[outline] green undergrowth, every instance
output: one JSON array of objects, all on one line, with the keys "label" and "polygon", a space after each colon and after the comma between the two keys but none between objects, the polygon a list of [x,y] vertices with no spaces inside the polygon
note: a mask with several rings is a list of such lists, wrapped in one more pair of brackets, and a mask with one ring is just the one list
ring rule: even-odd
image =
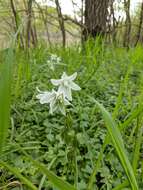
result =
[{"label": "green undergrowth", "polygon": [[[7,190],[26,190],[30,189],[47,190],[65,189],[92,190],[135,190],[143,188],[142,136],[143,130],[142,124],[143,104],[143,61],[142,46],[127,50],[122,48],[107,47],[97,41],[95,42],[88,42],[82,50],[80,46],[74,46],[64,49],[57,47],[48,48],[42,45],[27,52],[17,49],[14,50],[13,76],[11,80],[11,106],[10,125],[8,130],[6,143],[0,155],[0,189]],[[73,106],[68,106],[68,117],[66,118],[59,113],[52,115],[49,114],[49,109],[47,105],[41,105],[36,98],[37,92],[36,87],[43,91],[53,89],[49,79],[59,79],[64,70],[69,75],[75,72],[78,72],[76,83],[81,87],[81,91],[77,92],[73,92]],[[55,54],[61,57],[63,65],[56,65],[54,71],[52,71],[46,61],[51,54]],[[8,64],[7,60],[5,61],[4,54],[9,55],[9,52],[0,52],[1,56],[0,60],[1,64]],[[70,127],[66,132],[65,125]],[[1,113],[5,105],[0,108]],[[6,123],[6,129],[7,131],[8,123]]]}]

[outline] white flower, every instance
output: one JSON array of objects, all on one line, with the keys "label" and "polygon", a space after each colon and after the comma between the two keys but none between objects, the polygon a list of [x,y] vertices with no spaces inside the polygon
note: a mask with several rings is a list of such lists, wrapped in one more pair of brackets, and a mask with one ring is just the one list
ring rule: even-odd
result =
[{"label": "white flower", "polygon": [[61,58],[56,55],[57,54],[51,54],[50,59],[52,61],[54,61],[58,63],[61,62]]},{"label": "white flower", "polygon": [[61,111],[61,112],[64,116],[66,114],[65,107],[66,106],[71,104],[64,96],[62,93],[57,92],[53,90],[52,92],[52,96],[53,98],[51,102],[50,103],[50,113],[53,114],[53,112],[57,110]]},{"label": "white flower", "polygon": [[41,104],[46,104],[46,103],[50,105],[50,112],[52,115],[54,111],[55,112],[57,110],[62,111],[60,112],[64,115],[66,114],[65,107],[66,105],[70,105],[71,103],[66,99],[62,93],[57,92],[54,90],[53,90],[50,92],[46,91],[44,92],[37,90],[41,93],[36,96],[40,101]]},{"label": "white flower", "polygon": [[48,65],[51,70],[54,71],[55,70],[55,66],[58,65],[66,65],[61,63],[61,58],[59,57],[55,54],[51,54],[50,58],[47,60]]},{"label": "white flower", "polygon": [[71,90],[75,90],[76,91],[81,90],[81,89],[78,85],[73,82],[77,76],[77,75],[76,71],[73,75],[69,76],[64,72],[61,78],[62,79],[55,80],[57,79],[51,79],[51,83],[56,86],[59,86],[58,91],[58,92],[63,94],[65,98],[66,98],[70,101],[72,101],[72,95]]},{"label": "white flower", "polygon": [[55,63],[50,61],[49,59],[47,62],[50,69],[53,71],[55,70]]},{"label": "white flower", "polygon": [[42,91],[37,88],[39,87],[36,88],[39,93],[36,97],[38,100],[39,98],[40,103],[43,104],[50,103],[51,99],[51,92],[47,91]]},{"label": "white flower", "polygon": [[57,80],[55,79],[51,79],[52,84],[56,86],[58,86],[58,91],[52,90],[51,92],[47,91],[40,91],[37,87],[39,94],[35,97],[38,98],[41,104],[49,104],[50,108],[50,113],[53,114],[53,112],[57,111],[58,110],[64,115],[66,115],[66,111],[65,108],[67,105],[71,105],[70,100],[71,102],[72,98],[71,90],[80,90],[80,87],[72,81],[76,79],[77,73],[72,74],[74,75],[69,76],[64,72],[61,78],[62,79]]}]

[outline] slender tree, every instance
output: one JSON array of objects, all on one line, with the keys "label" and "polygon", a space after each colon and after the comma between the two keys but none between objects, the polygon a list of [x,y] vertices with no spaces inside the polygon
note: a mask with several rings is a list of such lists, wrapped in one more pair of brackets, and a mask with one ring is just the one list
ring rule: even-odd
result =
[{"label": "slender tree", "polygon": [[31,35],[31,27],[32,29],[31,25],[32,11],[32,4],[33,0],[29,0],[28,3],[27,16],[27,47],[29,48],[30,47]]},{"label": "slender tree", "polygon": [[114,43],[116,43],[116,32],[117,34],[116,30],[117,22],[116,20],[114,6],[113,7],[114,3],[114,0],[111,0],[110,4],[111,18],[110,17],[112,24],[112,38]]},{"label": "slender tree", "polygon": [[137,45],[140,39],[142,26],[143,24],[143,2],[142,0],[141,7],[140,16],[138,29],[136,37],[135,46]]},{"label": "slender tree", "polygon": [[37,0],[33,1],[35,2],[37,6],[39,11],[40,11],[41,17],[44,24],[47,37],[49,44],[51,47],[51,43],[49,30],[47,22],[47,13],[46,15],[48,8],[46,5],[46,10],[44,11],[40,5],[38,5],[40,4],[35,1]]},{"label": "slender tree", "polygon": [[[18,31],[19,27],[19,19],[20,21],[19,16],[17,11],[13,0],[10,0],[10,3],[12,12],[14,19],[15,25],[14,29],[15,27],[15,33]],[[17,36],[17,41],[21,42],[20,43],[20,47],[24,48],[24,44],[22,35],[20,32]]]},{"label": "slender tree", "polygon": [[62,34],[63,47],[65,47],[66,43],[66,33],[65,28],[64,21],[61,9],[60,5],[59,0],[55,0],[56,8],[57,11],[59,24]]},{"label": "slender tree", "polygon": [[131,28],[131,24],[130,9],[130,0],[124,0],[124,5],[126,16],[125,26],[126,25],[124,36],[123,43],[124,47],[129,47],[130,40]]}]

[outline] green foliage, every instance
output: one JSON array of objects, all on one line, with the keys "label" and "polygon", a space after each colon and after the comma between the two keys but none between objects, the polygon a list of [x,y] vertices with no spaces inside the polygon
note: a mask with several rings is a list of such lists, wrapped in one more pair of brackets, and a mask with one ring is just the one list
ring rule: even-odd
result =
[{"label": "green foliage", "polygon": [[46,170],[45,166],[34,160],[26,154],[26,156],[32,163],[34,165],[49,178],[47,179],[50,180],[50,181],[53,185],[54,186],[61,190],[76,190],[75,188],[66,182],[65,182],[51,172],[47,169]]},{"label": "green foliage", "polygon": [[[84,50],[79,47],[75,46],[64,49],[57,47],[53,47],[49,49],[43,45],[29,51],[29,54],[19,49],[15,50],[16,57],[14,68],[14,81],[12,85],[11,126],[11,130],[7,131],[8,135],[7,142],[0,157],[1,161],[1,169],[0,187],[6,187],[11,181],[20,180],[23,190],[31,189],[24,180],[26,179],[37,188],[46,190],[65,189],[72,189],[85,190],[90,189],[105,190],[142,189],[143,184],[142,175],[142,162],[141,158],[142,144],[142,111],[143,107],[142,103],[143,95],[142,81],[143,71],[143,63],[142,47],[128,50],[106,46],[98,38],[95,42],[91,40],[84,45]],[[50,115],[48,105],[41,105],[36,98],[37,93],[36,86],[43,90],[51,90],[52,86],[50,82],[50,78],[59,78],[65,70],[69,75],[77,71],[78,75],[76,83],[83,89],[77,93],[73,92],[73,106],[68,107],[68,115],[66,118],[58,113]],[[56,54],[61,57],[63,65],[56,65],[54,71],[50,69],[47,60],[51,53]],[[11,190],[20,189],[19,187],[10,187]],[[93,99],[100,103],[96,107]],[[112,113],[112,117],[109,113]]]},{"label": "green foliage", "polygon": [[103,106],[96,101],[95,102],[97,106],[98,106],[101,111],[105,122],[109,133],[112,140],[114,146],[116,150],[121,162],[130,182],[132,189],[138,189],[138,187],[136,179],[134,174],[133,169],[128,159],[126,151],[124,145],[122,137],[120,131],[111,116],[106,110]]}]

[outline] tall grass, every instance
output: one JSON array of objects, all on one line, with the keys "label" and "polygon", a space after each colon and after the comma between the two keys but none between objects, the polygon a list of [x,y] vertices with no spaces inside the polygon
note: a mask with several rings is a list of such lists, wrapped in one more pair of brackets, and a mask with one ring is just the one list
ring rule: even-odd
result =
[{"label": "tall grass", "polygon": [[[6,138],[8,135],[8,130],[10,126],[10,115],[11,99],[11,95],[12,79],[14,63],[14,57],[15,57],[13,48],[9,48],[5,53],[4,51],[4,60],[1,64],[0,71],[0,155],[2,155],[4,146],[6,145]],[[5,167],[19,178],[25,183],[26,183],[29,188],[30,186],[30,189],[35,190],[37,189],[31,182],[22,175],[20,173],[18,170],[12,167],[6,163],[0,160],[0,165],[4,167]]]},{"label": "tall grass", "polygon": [[4,56],[4,61],[0,66],[0,154],[2,154],[2,150],[5,143],[5,139],[6,139],[8,133],[8,129],[10,122],[10,107],[11,103],[10,102],[11,96],[11,92],[12,74],[12,69],[13,65],[14,57],[13,49],[11,48],[7,50],[7,54],[5,51]]},{"label": "tall grass", "polygon": [[117,152],[118,156],[120,159],[122,165],[125,171],[130,183],[130,187],[131,186],[133,190],[137,190],[139,189],[137,183],[136,176],[130,162],[128,158],[127,153],[125,149],[124,144],[120,131],[111,116],[102,105],[95,101],[96,104],[101,111],[102,114],[107,127],[109,133],[112,140],[114,146]]}]

